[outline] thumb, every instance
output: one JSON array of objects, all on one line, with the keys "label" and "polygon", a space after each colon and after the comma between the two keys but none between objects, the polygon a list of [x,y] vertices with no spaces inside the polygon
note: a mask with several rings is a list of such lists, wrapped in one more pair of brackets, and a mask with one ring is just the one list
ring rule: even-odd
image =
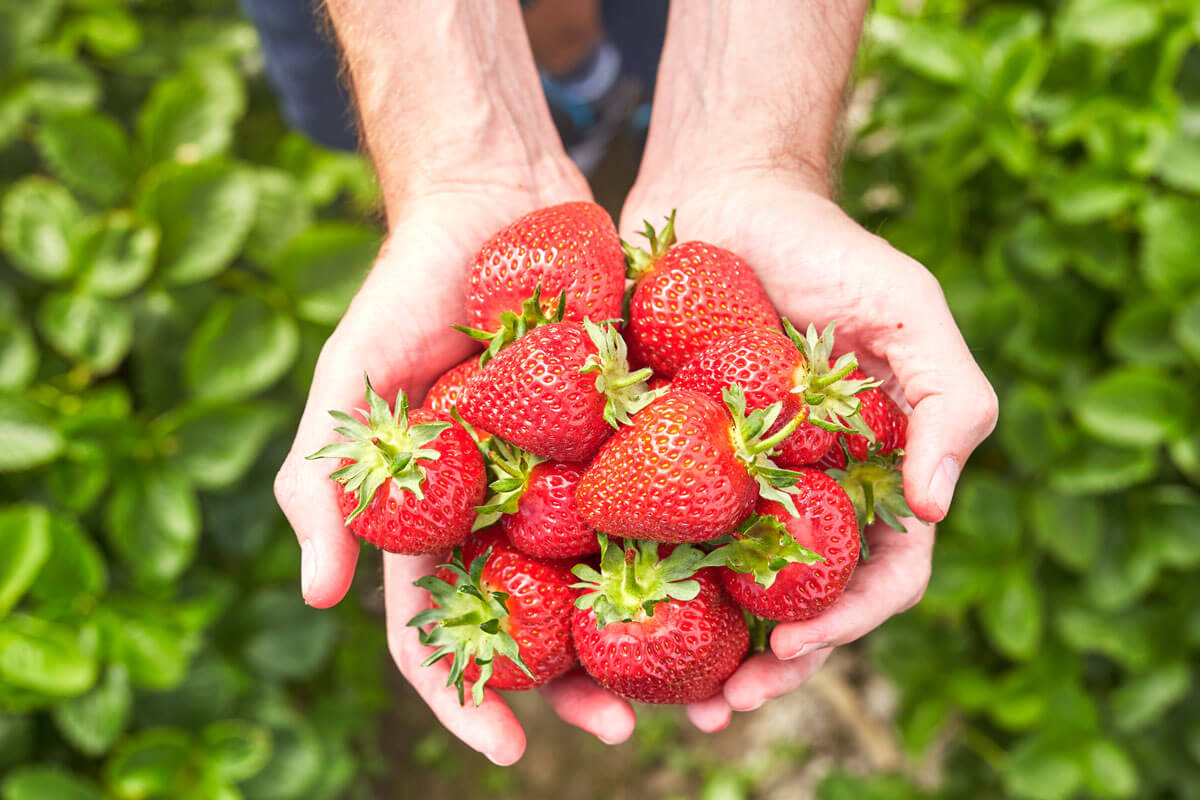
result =
[{"label": "thumb", "polygon": [[998,400],[991,385],[974,360],[953,319],[936,281],[930,275],[910,307],[921,311],[904,315],[906,324],[888,345],[886,356],[913,410],[909,420],[903,470],[905,496],[910,506],[923,521],[938,522],[948,513],[960,472],[972,452],[994,429],[998,415]]}]

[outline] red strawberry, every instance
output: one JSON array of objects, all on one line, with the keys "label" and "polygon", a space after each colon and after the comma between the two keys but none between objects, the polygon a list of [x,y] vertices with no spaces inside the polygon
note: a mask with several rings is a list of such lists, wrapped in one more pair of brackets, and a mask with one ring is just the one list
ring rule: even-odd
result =
[{"label": "red strawberry", "polygon": [[629,303],[629,328],[632,345],[656,373],[668,378],[717,339],[732,331],[752,327],[778,328],[779,321],[770,300],[748,264],[734,253],[716,246],[696,241],[675,245],[673,212],[660,234],[647,222],[645,234],[650,240],[650,253],[623,243],[629,264],[629,277],[637,282]]},{"label": "red strawberry", "polygon": [[488,498],[478,510],[479,514],[474,527],[478,529],[499,522],[512,544],[528,555],[543,558],[571,558],[597,553],[599,549],[596,532],[580,515],[575,500],[575,489],[585,465],[561,462],[550,462],[492,437],[485,457],[494,478]]},{"label": "red strawberry", "polygon": [[649,371],[628,373],[624,343],[610,323],[600,326],[587,321],[554,323],[534,329],[503,350],[470,382],[458,405],[463,419],[536,455],[556,461],[578,462],[588,460],[619,424],[654,399],[645,386]]},{"label": "red strawberry", "polygon": [[834,336],[832,323],[819,338],[813,325],[804,337],[785,319],[783,323],[785,334],[773,329],[757,328],[739,330],[723,336],[680,370],[673,381],[672,386],[700,391],[716,401],[726,386],[737,382],[745,389],[748,408],[757,409],[782,401],[784,410],[779,419],[786,421],[799,414],[803,421],[792,435],[781,443],[776,461],[789,468],[812,464],[831,447],[838,431],[850,431],[852,426],[865,431],[858,415],[859,401],[855,395],[876,384],[866,379],[853,380],[850,373],[858,366],[853,353],[844,354],[832,366],[830,362]]},{"label": "red strawberry", "polygon": [[471,535],[453,561],[442,565],[438,575],[424,576],[415,584],[429,591],[435,606],[417,615],[407,624],[419,627],[434,626],[421,632],[421,644],[437,648],[425,665],[453,653],[449,685],[455,685],[463,703],[463,679],[473,681],[472,696],[476,705],[482,702],[485,684],[497,689],[523,690],[535,688],[565,673],[577,663],[571,632],[575,594],[570,562],[539,559],[525,555],[512,546],[497,527]]},{"label": "red strawberry", "polygon": [[730,532],[749,515],[759,494],[787,503],[796,474],[777,468],[766,455],[797,426],[798,417],[766,438],[780,415],[781,405],[745,414],[745,397],[736,384],[727,391],[725,406],[698,392],[674,388],[640,412],[603,446],[584,474],[575,493],[581,514],[597,529],[612,535],[669,542],[699,542]]},{"label": "red strawberry", "polygon": [[341,411],[329,412],[341,425],[334,430],[346,439],[320,449],[308,458],[339,458],[339,468],[329,476],[339,484],[341,510],[347,515],[346,523],[357,536],[389,552],[413,555],[442,551],[464,540],[475,518],[474,508],[483,500],[487,486],[483,460],[473,440],[462,427],[437,418],[431,411],[417,410],[409,417],[405,393],[398,393],[394,417],[385,401],[372,389],[368,380],[366,394],[369,409],[362,422]]},{"label": "red strawberry", "polygon": [[712,569],[703,569],[704,554],[688,545],[679,546],[660,561],[656,543],[642,542],[623,551],[602,538],[601,571],[579,564],[573,571],[583,581],[575,586],[587,590],[578,598],[571,630],[580,661],[591,676],[604,687],[621,696],[637,702],[687,704],[712,697],[740,664],[749,647],[749,633],[743,615],[721,590]]},{"label": "red strawberry", "polygon": [[614,319],[620,317],[625,286],[624,261],[619,238],[609,214],[601,207],[592,202],[570,202],[537,210],[523,216],[497,233],[483,245],[469,271],[466,304],[467,322],[471,327],[491,331],[501,327],[503,313],[519,314],[525,301],[540,287],[547,300],[543,310],[550,311],[561,293],[565,293],[565,319],[576,321]]},{"label": "red strawberry", "polygon": [[472,356],[454,367],[438,378],[426,395],[423,407],[443,417],[448,416],[454,410],[462,395],[470,378],[480,371],[479,357]]},{"label": "red strawberry", "polygon": [[[908,418],[900,408],[883,389],[876,386],[857,395],[861,404],[860,415],[865,425],[873,432],[876,442],[876,454],[887,454],[905,446]],[[871,443],[868,438],[860,434],[843,434],[840,438],[844,440],[854,458],[860,461],[866,460]],[[841,446],[831,448],[816,465],[823,469],[846,469],[846,456]],[[847,377],[858,380],[869,379],[861,370],[856,369]]]},{"label": "red strawberry", "polygon": [[848,496],[832,478],[815,469],[800,469],[802,477],[797,485],[799,493],[794,499],[800,514],[794,516],[780,504],[767,500],[760,501],[757,507],[758,516],[751,517],[733,537],[733,543],[724,547],[729,559],[721,570],[722,583],[737,603],[752,614],[777,621],[798,621],[813,617],[825,610],[840,597],[859,559],[860,543],[855,511]]}]

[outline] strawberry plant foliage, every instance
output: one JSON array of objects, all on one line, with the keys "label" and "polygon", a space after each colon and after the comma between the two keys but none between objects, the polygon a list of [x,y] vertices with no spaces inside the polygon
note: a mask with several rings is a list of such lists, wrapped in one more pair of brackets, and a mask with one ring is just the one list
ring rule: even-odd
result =
[{"label": "strawberry plant foliage", "polygon": [[[335,798],[366,780],[347,754],[369,752],[369,721],[379,703],[381,634],[353,604],[323,616],[306,609],[293,587],[298,568],[292,543],[270,498],[271,479],[299,413],[316,348],[350,299],[345,290],[316,297],[311,263],[363,264],[363,246],[379,242],[377,229],[330,207],[370,204],[360,159],[321,151],[285,131],[264,90],[253,32],[234,2],[140,5],[121,2],[80,5],[34,0],[0,8],[0,359],[0,796],[18,798],[159,797]],[[310,719],[297,713],[319,685],[342,705],[318,736]],[[349,649],[331,669],[335,641]],[[273,259],[285,251],[289,262],[275,271]],[[331,764],[329,776],[303,764]]]}]

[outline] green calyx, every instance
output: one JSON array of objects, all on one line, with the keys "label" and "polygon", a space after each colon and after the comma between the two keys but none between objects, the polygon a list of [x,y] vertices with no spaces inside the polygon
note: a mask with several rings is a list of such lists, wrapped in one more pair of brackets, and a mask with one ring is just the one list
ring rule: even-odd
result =
[{"label": "green calyx", "polygon": [[723,398],[732,416],[731,438],[735,448],[735,454],[758,483],[760,496],[781,503],[794,517],[799,515],[791,495],[797,492],[796,485],[801,473],[778,467],[770,457],[775,448],[796,430],[803,418],[798,414],[773,434],[768,435],[782,412],[782,402],[777,402],[764,409],[757,409],[747,414],[745,392],[739,384],[732,384],[723,391]]},{"label": "green calyx", "polygon": [[793,392],[802,396],[808,408],[808,419],[811,423],[828,431],[860,434],[875,442],[875,435],[860,415],[861,402],[856,396],[862,392],[880,385],[880,381],[865,379],[852,379],[848,377],[859,366],[854,352],[845,353],[830,367],[834,343],[834,330],[836,323],[831,322],[819,336],[814,325],[810,323],[804,336],[785,317],[782,321],[785,332],[804,358],[804,363],[793,379]]},{"label": "green calyx", "polygon": [[723,565],[736,572],[753,574],[756,583],[764,588],[771,588],[779,571],[791,563],[811,564],[826,561],[823,557],[797,543],[784,524],[772,515],[756,515],[747,519],[738,529],[736,534],[722,539],[723,543],[710,554],[711,558],[721,557]]},{"label": "green calyx", "polygon": [[369,409],[363,422],[340,410],[331,410],[329,415],[341,424],[334,431],[347,440],[328,445],[309,455],[308,459],[328,458],[349,459],[353,462],[332,472],[329,477],[342,484],[346,491],[358,493],[358,505],[345,520],[347,525],[363,512],[381,485],[391,479],[398,488],[414,493],[419,500],[425,498],[421,486],[426,477],[419,461],[432,461],[440,458],[440,452],[426,447],[452,425],[448,422],[435,422],[409,426],[407,398],[402,390],[397,394],[394,416],[387,403],[373,389],[365,374],[366,387],[365,396]]},{"label": "green calyx", "polygon": [[487,331],[460,325],[452,326],[457,330],[479,341],[486,343],[486,348],[480,358],[480,367],[484,366],[504,348],[534,328],[563,320],[566,307],[566,291],[560,292],[553,312],[547,313],[543,308],[541,302],[541,286],[539,283],[531,296],[522,303],[520,314],[508,310],[500,315],[500,327],[494,331]]},{"label": "green calyx", "polygon": [[484,455],[492,479],[489,485],[489,492],[484,504],[476,507],[477,516],[472,528],[473,532],[496,523],[504,514],[517,513],[519,501],[527,487],[530,475],[534,467],[546,460],[493,436],[484,446]]},{"label": "green calyx", "polygon": [[721,558],[715,558],[689,545],[678,545],[666,559],[659,559],[657,542],[628,540],[624,549],[613,545],[604,533],[600,533],[601,566],[599,571],[586,564],[577,564],[571,571],[581,580],[571,587],[585,590],[575,601],[576,608],[593,610],[601,628],[616,622],[638,621],[652,616],[655,605],[669,599],[688,601],[698,596],[700,585],[693,578],[698,569],[721,564]]},{"label": "green calyx", "polygon": [[407,624],[419,628],[420,644],[437,649],[421,664],[426,667],[451,654],[453,658],[447,684],[456,687],[460,704],[464,703],[464,678],[466,668],[473,662],[479,667],[480,673],[472,688],[472,699],[476,707],[482,703],[485,685],[492,676],[496,654],[506,656],[532,679],[532,674],[521,658],[517,642],[501,625],[501,620],[508,616],[507,593],[485,590],[481,584],[482,570],[491,553],[490,549],[470,563],[469,571],[463,567],[461,549],[456,548],[450,562],[437,566],[451,572],[458,580],[452,584],[435,575],[425,575],[413,584],[429,592],[436,606],[416,614]]},{"label": "green calyx", "polygon": [[877,520],[900,532],[907,532],[899,518],[915,516],[904,497],[902,472],[903,450],[897,450],[884,454],[869,451],[866,460],[855,459],[842,439],[837,444],[842,447],[846,460],[846,468],[827,470],[827,474],[835,480],[846,492],[854,506],[861,538],[861,553],[864,561],[870,557],[865,537],[865,529]]},{"label": "green calyx", "polygon": [[636,247],[622,239],[621,245],[627,260],[627,277],[637,282],[650,271],[658,260],[676,243],[674,226],[676,213],[673,209],[660,230],[656,230],[649,221],[644,221],[644,230],[640,233],[648,239],[649,251]]},{"label": "green calyx", "polygon": [[663,390],[650,391],[647,382],[653,371],[647,368],[633,372],[629,371],[626,343],[610,321],[600,325],[584,319],[583,326],[598,352],[589,356],[584,367],[579,371],[584,374],[596,372],[595,389],[606,397],[603,417],[614,429],[623,424],[629,424],[631,415],[641,410],[663,394]]}]

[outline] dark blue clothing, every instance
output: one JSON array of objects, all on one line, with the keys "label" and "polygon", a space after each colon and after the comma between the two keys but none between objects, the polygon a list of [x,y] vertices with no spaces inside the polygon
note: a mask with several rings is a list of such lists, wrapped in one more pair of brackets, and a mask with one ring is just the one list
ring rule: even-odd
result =
[{"label": "dark blue clothing", "polygon": [[[314,8],[314,0],[240,0],[242,7],[258,30],[266,65],[267,76],[280,102],[282,113],[290,125],[321,144],[335,149],[350,150],[356,149],[357,137],[349,92],[340,80],[337,51]],[[637,77],[646,89],[647,97],[652,95],[658,61],[666,28],[668,0],[604,0],[602,13],[608,36],[621,53],[624,71]]]}]

